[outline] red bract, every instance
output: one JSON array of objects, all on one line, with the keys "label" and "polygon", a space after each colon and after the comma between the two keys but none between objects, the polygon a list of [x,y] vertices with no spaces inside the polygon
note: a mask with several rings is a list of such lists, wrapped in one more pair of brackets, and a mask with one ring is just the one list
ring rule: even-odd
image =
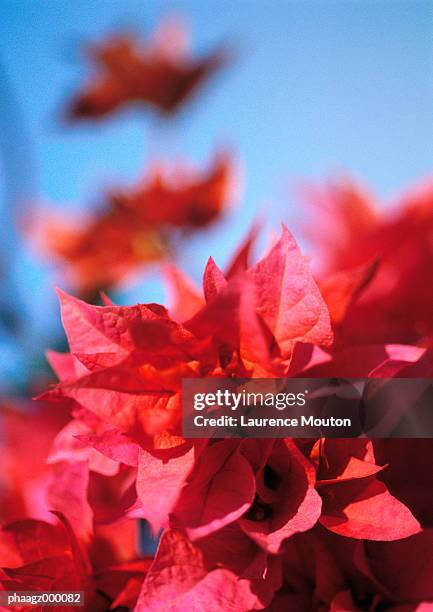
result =
[{"label": "red bract", "polygon": [[[201,546],[192,544],[179,530],[169,530],[163,534],[155,559],[146,577],[136,608],[139,612],[162,610],[181,612],[188,609],[215,612],[222,610],[244,611],[262,609],[271,601],[273,593],[280,584],[280,570],[272,561],[268,566],[266,561],[261,563],[261,578],[252,578],[253,568],[244,567],[245,578],[239,569],[244,559],[234,562],[238,567],[236,573],[229,567],[233,561],[233,553],[238,546],[237,534],[229,533],[225,535],[232,538],[232,551],[228,548],[225,555],[219,544],[218,566],[212,562],[212,549],[214,545],[218,546],[218,542],[203,542]],[[207,554],[208,546],[210,550],[210,558]],[[256,572],[260,575],[260,570],[257,566]]]},{"label": "red bract", "polygon": [[168,453],[163,451],[156,455],[141,449],[137,475],[137,493],[143,508],[143,514],[156,534],[161,527],[167,526],[169,513],[175,505],[186,482],[187,478],[194,466],[195,458],[195,448],[186,444],[179,446],[175,452],[171,451]]},{"label": "red bract", "polygon": [[46,496],[46,489],[49,478],[49,470],[45,462],[54,438],[70,417],[68,411],[61,405],[57,411],[49,404],[29,405],[28,403],[9,400],[2,400],[0,407],[0,442],[1,468],[0,481],[0,522],[12,521],[24,516],[29,517],[47,519]]},{"label": "red bract", "polygon": [[109,209],[88,218],[77,219],[47,216],[42,222],[38,238],[40,249],[48,255],[54,256],[63,266],[66,278],[78,290],[81,295],[93,300],[100,288],[108,289],[125,279],[141,266],[162,260],[166,255],[166,245],[162,243],[158,234],[152,229],[137,226],[136,217],[109,205]]},{"label": "red bract", "polygon": [[257,456],[257,443],[245,441],[243,445],[243,451],[252,458],[256,468],[256,493],[254,502],[248,511],[240,520],[240,526],[244,532],[266,551],[274,554],[280,552],[284,541],[295,533],[306,531],[314,526],[320,515],[321,509],[321,500],[315,489],[315,474],[313,466],[302,454],[291,440],[266,442],[267,451]]},{"label": "red bract", "polygon": [[[107,611],[114,599],[126,599],[134,604],[138,591],[133,595],[131,591],[131,580],[139,578],[141,582],[149,565],[148,559],[105,568],[107,557],[95,557],[92,563],[88,552],[76,538],[68,522],[62,515],[58,513],[55,525],[31,519],[22,520],[6,525],[0,535],[0,588],[4,590],[17,591],[84,591],[84,611]],[[19,606],[20,610],[36,609],[33,606]],[[59,606],[55,610],[69,610],[70,606]],[[42,606],[37,606],[38,611],[46,609]]]},{"label": "red bract", "polygon": [[337,440],[329,439],[319,442],[320,449],[312,451],[320,454],[318,461],[318,486],[323,499],[323,508],[320,522],[331,531],[352,538],[374,540],[398,540],[419,532],[422,527],[404,504],[391,495],[385,484],[379,480],[379,475],[384,466],[376,465],[371,442],[360,440]]},{"label": "red bract", "polygon": [[187,230],[205,226],[216,219],[234,196],[236,183],[234,163],[229,154],[218,154],[208,169],[200,172],[183,167],[173,168],[164,165],[156,166],[134,189],[113,191],[109,194],[110,200],[114,206],[125,211],[133,212],[142,226],[150,228],[160,228],[175,227]]},{"label": "red bract", "polygon": [[189,53],[187,32],[181,23],[168,22],[161,25],[151,40],[143,44],[131,35],[120,35],[112,37],[103,43],[91,46],[88,53],[95,66],[94,72],[87,84],[71,103],[67,116],[73,120],[102,118],[127,105],[134,104],[149,106],[163,114],[172,114],[197,88],[203,81],[228,62],[228,55],[222,48],[218,49],[199,59],[194,59]]},{"label": "red bract", "polygon": [[[69,353],[48,352],[48,359],[59,380],[43,397],[41,408],[24,414],[0,405],[0,591],[84,591],[84,611],[189,612],[360,612],[433,610],[433,492],[430,483],[433,461],[433,441],[418,439],[276,439],[228,438],[184,439],[181,426],[182,381],[186,379],[247,379],[252,390],[260,378],[366,378],[365,396],[378,408],[371,418],[365,409],[368,432],[385,425],[396,436],[404,423],[416,424],[416,411],[428,412],[420,401],[408,416],[406,393],[389,394],[388,378],[420,378],[407,393],[414,399],[433,375],[433,184],[407,195],[393,212],[378,212],[373,199],[349,181],[309,195],[318,206],[311,227],[323,264],[316,277],[286,227],[257,263],[249,261],[259,227],[254,225],[224,271],[209,257],[200,290],[172,263],[181,242],[219,220],[237,196],[234,158],[221,151],[203,172],[182,164],[155,162],[135,186],[107,189],[100,206],[83,219],[45,216],[38,235],[44,249],[61,262],[79,299],[58,290]],[[165,120],[174,116],[207,79],[230,62],[228,50],[221,46],[198,58],[190,54],[186,30],[179,22],[166,22],[145,42],[127,32],[87,47],[92,73],[71,100],[65,113],[70,123],[100,120],[126,109],[152,110]],[[169,308],[153,303],[117,307],[103,291],[120,288],[140,267],[161,262],[171,292]],[[0,314],[7,335],[24,330],[7,303]],[[152,558],[140,554],[139,550],[152,550]]]},{"label": "red bract", "polygon": [[183,169],[171,170],[161,167],[150,172],[137,187],[109,192],[105,207],[88,218],[79,220],[49,220],[42,222],[38,238],[42,248],[50,252],[65,263],[72,283],[79,288],[81,294],[94,296],[95,291],[118,284],[141,266],[167,257],[180,231],[191,231],[209,224],[217,219],[234,197],[234,165],[227,155],[219,155],[209,169],[201,174]]},{"label": "red bract", "polygon": [[110,427],[118,429],[135,441],[146,446],[164,446],[167,442],[166,434],[178,436],[181,379],[187,377],[233,375],[282,375],[287,371],[296,342],[311,342],[327,346],[332,340],[329,317],[324,302],[304,260],[288,231],[284,228],[282,237],[265,258],[246,271],[227,278],[210,262],[205,270],[204,281],[207,304],[190,319],[181,324],[171,319],[164,307],[150,304],[130,307],[92,306],[61,293],[62,315],[72,354],[70,360],[76,364],[75,373],[62,363],[66,378],[57,388],[56,394],[76,401]]},{"label": "red bract", "polygon": [[[314,223],[319,231],[312,230],[314,243],[318,246],[321,259],[324,263],[320,277],[326,287],[330,282],[329,275],[339,275],[333,282],[334,288],[338,279],[347,288],[347,278],[352,278],[352,284],[359,278],[364,266],[365,271],[363,285],[370,281],[358,302],[349,307],[338,335],[338,341],[345,345],[387,342],[417,343],[433,334],[432,317],[433,292],[431,280],[433,253],[431,230],[433,223],[433,190],[430,183],[403,196],[395,209],[380,213],[373,199],[352,183],[347,182],[331,186],[327,191],[311,190],[308,197],[316,205]],[[375,276],[368,272],[373,260],[379,261]]]},{"label": "red bract", "polygon": [[[44,546],[55,545],[59,539],[55,516],[50,510],[60,511],[66,518],[68,533],[72,524],[76,536],[88,545],[89,553],[99,567],[129,561],[136,556],[136,527],[133,521],[118,522],[115,530],[107,531],[105,523],[118,519],[122,485],[113,477],[102,483],[98,480],[98,470],[112,474],[119,472],[119,464],[111,461],[114,470],[106,470],[109,459],[81,443],[74,436],[79,423],[81,433],[86,425],[84,421],[72,421],[63,428],[54,440],[54,448],[49,456],[49,449],[54,437],[65,420],[66,414],[60,404],[55,411],[52,406],[41,405],[33,411],[20,412],[11,408],[3,412],[1,422],[5,445],[2,449],[3,469],[9,480],[2,482],[2,523],[25,516],[44,519],[47,523],[36,520],[18,521],[10,528],[17,538],[28,537],[24,544],[42,550]],[[0,545],[2,564],[9,567],[17,555],[3,538],[4,545]],[[101,514],[100,507],[102,498],[109,508],[111,503],[118,513],[116,517]],[[63,570],[53,562],[53,572],[47,575],[57,580]],[[27,578],[40,576],[38,567],[22,573]],[[27,528],[36,530],[33,535],[27,533]],[[108,480],[113,494],[108,495]],[[29,427],[33,429],[29,438]],[[29,452],[23,451],[23,444]],[[65,576],[71,571],[65,569]],[[45,570],[41,567],[42,576]]]},{"label": "red bract", "polygon": [[415,610],[431,610],[433,600],[431,552],[432,534],[430,530],[400,541],[391,543],[361,542],[331,534],[318,527],[301,537],[297,535],[287,543],[284,559],[284,572],[283,585],[269,610],[291,610],[295,612],[331,610],[337,612],[371,612],[378,609],[389,609],[407,612]]},{"label": "red bract", "polygon": [[248,511],[253,502],[255,493],[255,481],[254,474],[247,460],[241,453],[238,442],[226,441],[221,441],[211,445],[202,452],[193,472],[182,490],[178,500],[172,511],[171,524],[181,526],[192,540],[208,535],[235,521]]},{"label": "red bract", "polygon": [[[77,536],[86,543],[90,542],[95,534],[99,536],[107,525],[117,524],[116,530],[129,528],[118,520],[135,516],[137,501],[135,490],[136,469],[138,458],[138,447],[115,430],[104,429],[95,417],[89,416],[80,410],[74,415],[79,417],[70,422],[55,439],[52,451],[47,459],[49,466],[45,490],[46,508],[62,512],[70,522]],[[124,550],[135,550],[135,533],[125,533],[123,544]]]},{"label": "red bract", "polygon": [[6,542],[11,545],[12,555],[18,556],[19,560],[15,567],[3,567],[2,585],[5,590],[76,590],[89,591],[90,564],[86,554],[81,548],[74,536],[67,522],[63,521],[55,525],[51,525],[45,522],[28,519],[10,524],[3,528],[2,536],[7,538]]}]

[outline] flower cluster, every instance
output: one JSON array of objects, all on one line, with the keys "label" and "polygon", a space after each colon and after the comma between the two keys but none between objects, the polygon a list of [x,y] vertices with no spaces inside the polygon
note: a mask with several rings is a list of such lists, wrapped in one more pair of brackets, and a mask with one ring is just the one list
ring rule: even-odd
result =
[{"label": "flower cluster", "polygon": [[[49,523],[33,521],[8,525],[5,533],[12,536],[11,548],[22,542],[15,568],[5,567],[5,586],[13,579],[26,589],[49,574],[52,588],[64,588],[74,574],[91,603],[101,589],[110,602],[126,601],[137,610],[215,610],[294,609],[370,610],[399,603],[417,604],[432,601],[430,553],[433,498],[424,488],[422,466],[432,466],[433,448],[430,441],[346,439],[291,440],[184,440],[180,428],[181,379],[187,377],[256,376],[432,376],[433,360],[430,349],[400,344],[367,344],[336,348],[328,307],[291,234],[283,227],[282,236],[265,256],[250,267],[247,262],[251,240],[242,245],[225,275],[210,258],[204,273],[201,297],[177,270],[170,275],[183,299],[173,315],[159,304],[141,304],[131,307],[91,305],[60,292],[63,321],[71,353],[49,353],[49,359],[61,382],[44,396],[61,410],[67,405],[73,417],[58,433],[47,460],[45,486],[38,486],[47,508],[56,511]],[[38,551],[37,559],[26,552],[28,532],[54,529],[68,535],[63,550],[85,550],[72,559],[83,569],[70,570],[71,552],[53,574],[44,567],[58,551]],[[140,559],[128,549],[128,531],[138,518],[147,520],[155,534],[163,530],[154,560]],[[117,580],[104,588],[106,574],[115,571]],[[111,560],[109,567],[101,569],[102,546],[104,561]],[[359,294],[357,283],[353,283],[353,294]]]},{"label": "flower cluster", "polygon": [[105,197],[105,205],[90,217],[65,219],[50,216],[41,223],[38,239],[42,248],[64,263],[68,277],[81,296],[91,299],[96,292],[113,288],[145,264],[169,258],[178,237],[205,227],[216,220],[235,197],[235,174],[234,163],[228,155],[219,154],[209,169],[201,173],[189,170],[159,165],[151,170],[136,187],[112,190]]},{"label": "flower cluster", "polygon": [[[109,191],[106,208],[79,225],[51,222],[44,226],[44,246],[66,262],[81,299],[58,290],[69,352],[48,351],[48,359],[59,380],[32,406],[0,405],[2,468],[0,476],[0,589],[12,591],[84,591],[86,612],[117,610],[180,612],[316,611],[353,612],[432,610],[433,606],[433,490],[427,481],[433,468],[433,442],[427,439],[185,439],[181,427],[182,380],[189,378],[333,378],[433,378],[433,238],[433,192],[428,186],[407,196],[395,213],[379,214],[366,194],[351,183],[309,193],[324,221],[315,216],[316,241],[323,266],[316,275],[286,226],[261,258],[251,262],[258,227],[254,227],[223,272],[210,257],[205,268],[201,291],[172,263],[165,270],[171,296],[169,307],[154,303],[118,306],[102,292],[102,305],[93,305],[96,293],[116,286],[139,264],[169,256],[175,236],[203,228],[217,219],[232,197],[233,160],[221,154],[203,175],[157,167],[136,188]],[[197,61],[187,54],[183,29],[170,24],[143,48],[130,36],[117,37],[90,49],[97,72],[71,103],[68,114],[71,121],[104,117],[130,104],[149,106],[163,115],[172,115],[204,79],[227,61],[226,53],[220,49]]]}]

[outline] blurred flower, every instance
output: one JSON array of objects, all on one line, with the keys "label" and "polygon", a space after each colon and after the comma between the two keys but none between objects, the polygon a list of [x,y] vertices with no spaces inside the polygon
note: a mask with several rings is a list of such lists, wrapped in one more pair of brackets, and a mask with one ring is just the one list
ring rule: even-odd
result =
[{"label": "blurred flower", "polygon": [[108,504],[119,505],[130,484],[130,474],[127,469],[80,441],[91,429],[85,425],[84,416],[81,422],[70,420],[71,402],[64,402],[53,409],[53,405],[40,402],[32,407],[26,403],[9,400],[0,407],[0,448],[2,460],[2,470],[0,482],[0,522],[4,523],[23,518],[39,519],[51,523],[56,522],[51,510],[62,511],[82,541],[88,542],[97,535],[99,546],[103,542],[105,559],[122,559],[125,555],[129,558],[136,549],[136,529],[132,520],[117,525],[117,532],[122,540],[122,547],[113,554],[112,534],[106,532],[105,525],[118,519],[118,515],[106,511]]},{"label": "blurred flower", "polygon": [[397,208],[380,213],[373,199],[353,183],[346,181],[323,190],[309,189],[308,198],[314,207],[315,217],[308,230],[318,248],[322,267],[319,277],[322,285],[334,304],[338,304],[341,311],[342,288],[357,282],[361,296],[353,305],[346,302],[343,315],[338,320],[337,340],[340,345],[391,342],[411,343],[430,342],[433,335],[432,309],[433,305],[433,285],[431,281],[431,272],[433,265],[433,187],[430,183],[420,187],[402,197]]},{"label": "blurred flower", "polygon": [[143,264],[158,261],[168,256],[172,245],[179,233],[197,230],[215,221],[235,196],[235,175],[234,164],[228,155],[221,155],[216,157],[211,167],[202,174],[183,168],[162,166],[156,167],[147,174],[137,187],[108,192],[106,207],[88,218],[67,222],[50,218],[40,221],[36,234],[40,246],[65,262],[70,279],[82,297],[90,298],[101,289],[106,290],[120,283]]},{"label": "blurred flower", "polygon": [[0,519],[2,523],[24,517],[47,519],[47,509],[45,501],[45,493],[48,477],[47,456],[56,435],[69,419],[69,411],[66,405],[59,406],[57,411],[50,405],[42,402],[36,405],[23,401],[3,399],[0,406],[0,448],[1,462],[0,485]]},{"label": "blurred flower", "polygon": [[[134,559],[127,563],[107,567],[103,556],[91,559],[88,550],[76,537],[69,523],[62,514],[56,513],[56,522],[52,524],[32,519],[25,519],[8,524],[3,527],[0,536],[0,588],[16,592],[25,591],[82,591],[84,595],[84,604],[83,608],[86,612],[109,611],[115,599],[118,605],[134,605],[139,593],[139,587],[148,568],[149,560]],[[70,605],[55,605],[56,611],[70,610]],[[35,607],[23,605],[17,608],[24,611]]]},{"label": "blurred flower", "polygon": [[150,106],[164,115],[173,114],[183,102],[192,95],[205,79],[228,63],[229,57],[225,49],[220,48],[199,59],[195,59],[190,55],[188,47],[188,36],[183,24],[176,21],[168,21],[161,24],[151,39],[143,45],[135,38],[129,35],[116,35],[104,42],[90,47],[88,51],[89,57],[96,67],[87,84],[72,101],[68,111],[69,118],[73,120],[98,118],[106,116],[124,106],[132,103]]},{"label": "blurred flower", "polygon": [[48,218],[42,223],[38,238],[42,248],[65,264],[65,279],[75,287],[81,296],[92,301],[100,289],[107,290],[124,280],[139,267],[159,260],[166,256],[165,248],[158,234],[150,228],[141,227],[137,224],[135,215],[119,209],[110,202],[108,209],[87,218],[66,220],[60,216]]},{"label": "blurred flower", "polygon": [[[122,491],[128,487],[128,472],[103,455],[85,445],[78,439],[84,428],[74,430],[74,420],[68,423],[70,403],[60,404],[53,411],[53,406],[40,403],[30,409],[27,404],[8,401],[0,410],[2,473],[0,485],[0,520],[3,528],[0,532],[0,588],[12,590],[84,590],[86,594],[86,610],[109,610],[107,599],[133,603],[137,599],[149,560],[137,558],[137,524],[135,520],[119,520],[119,512],[106,512],[108,508],[121,506]],[[108,473],[112,477],[108,480],[103,476]]]},{"label": "blurred flower", "polygon": [[146,227],[156,228],[165,227],[177,227],[187,230],[206,226],[220,215],[228,203],[236,194],[237,189],[236,170],[234,162],[230,155],[221,153],[216,156],[208,169],[202,172],[181,166],[156,165],[135,188],[113,191],[109,195],[110,200],[121,210],[133,211],[138,221]]}]

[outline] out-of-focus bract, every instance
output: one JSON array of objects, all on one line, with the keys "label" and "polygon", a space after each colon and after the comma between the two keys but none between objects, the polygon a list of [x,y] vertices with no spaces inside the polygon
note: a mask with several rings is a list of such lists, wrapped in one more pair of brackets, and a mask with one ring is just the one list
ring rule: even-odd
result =
[{"label": "out-of-focus bract", "polygon": [[100,43],[88,46],[87,54],[94,65],[94,71],[85,87],[73,99],[68,110],[68,117],[72,120],[93,119],[102,118],[129,104],[138,104],[151,107],[158,112],[166,115],[174,113],[195,91],[209,76],[226,65],[229,60],[228,52],[222,47],[211,52],[201,58],[195,59],[189,51],[188,33],[182,23],[174,20],[162,23],[151,39],[143,43],[132,35],[116,35]]},{"label": "out-of-focus bract", "polygon": [[433,185],[429,183],[420,185],[403,195],[392,209],[382,213],[373,197],[353,182],[348,181],[333,184],[323,189],[311,189],[307,191],[308,200],[315,213],[315,222],[308,227],[317,248],[317,256],[323,265],[321,277],[325,287],[330,287],[364,275],[365,285],[362,297],[348,312],[344,324],[339,331],[340,342],[349,344],[371,342],[408,342],[429,345],[433,338],[432,308],[433,304],[433,285],[431,281],[433,260]]},{"label": "out-of-focus bract", "polygon": [[66,266],[71,281],[81,295],[93,295],[100,290],[109,290],[145,264],[160,261],[169,257],[177,240],[214,222],[235,199],[236,181],[234,163],[227,154],[217,156],[208,170],[198,172],[180,166],[174,167],[160,164],[148,172],[136,187],[110,190],[105,197],[105,206],[88,218],[72,218],[69,222],[61,217],[41,219],[37,237],[40,247],[58,258]]}]

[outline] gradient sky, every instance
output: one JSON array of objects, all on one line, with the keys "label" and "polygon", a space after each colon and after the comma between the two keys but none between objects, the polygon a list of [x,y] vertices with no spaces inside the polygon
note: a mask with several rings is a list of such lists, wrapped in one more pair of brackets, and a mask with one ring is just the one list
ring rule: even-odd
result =
[{"label": "gradient sky", "polygon": [[[370,186],[385,202],[432,171],[433,146],[433,2],[421,0],[338,0],[199,0],[184,2],[141,0],[2,0],[0,7],[0,59],[4,75],[0,101],[3,160],[0,181],[7,175],[16,196],[32,194],[54,206],[81,209],[98,201],[102,185],[134,182],[154,155],[185,156],[205,167],[217,145],[232,145],[244,169],[245,190],[242,202],[219,227],[187,244],[179,263],[197,280],[209,254],[223,265],[257,213],[275,225],[282,219],[290,226],[301,212],[289,190],[301,180],[323,180],[346,172]],[[170,128],[162,128],[148,113],[126,112],[93,127],[65,128],[59,120],[63,102],[86,73],[78,46],[120,28],[132,28],[146,35],[162,16],[172,14],[184,16],[189,20],[195,49],[202,52],[223,40],[232,41],[239,59],[227,72],[213,81]],[[26,313],[29,324],[26,341],[36,353],[59,328],[52,322],[59,319],[51,286],[56,280],[31,253],[18,251],[13,233],[5,232],[10,248],[16,250],[17,307]],[[161,286],[154,274],[122,296],[123,301],[163,300]],[[18,372],[23,366],[22,353],[5,344],[4,373]]]}]

